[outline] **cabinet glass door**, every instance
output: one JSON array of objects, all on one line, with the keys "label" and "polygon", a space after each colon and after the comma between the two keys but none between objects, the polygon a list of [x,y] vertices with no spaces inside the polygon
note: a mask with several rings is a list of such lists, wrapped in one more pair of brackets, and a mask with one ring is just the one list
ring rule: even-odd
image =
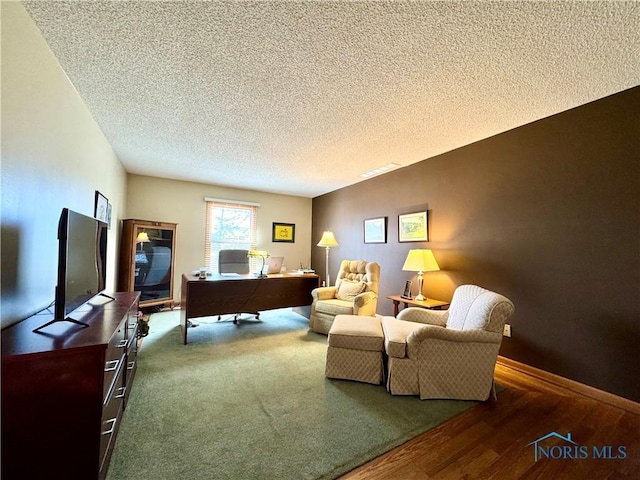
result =
[{"label": "cabinet glass door", "polygon": [[162,229],[150,227],[136,227],[136,247],[134,277],[134,290],[141,292],[140,302],[168,299],[171,294],[172,262],[173,230]]}]

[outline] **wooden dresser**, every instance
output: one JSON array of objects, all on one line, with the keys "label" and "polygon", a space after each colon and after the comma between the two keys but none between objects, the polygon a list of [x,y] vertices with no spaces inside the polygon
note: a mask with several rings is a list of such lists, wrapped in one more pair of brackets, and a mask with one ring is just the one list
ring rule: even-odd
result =
[{"label": "wooden dresser", "polygon": [[2,330],[2,419],[2,479],[104,479],[136,370],[138,292],[113,294],[114,300],[99,296],[79,309],[81,316],[74,312],[73,317],[90,325],[86,327],[67,322],[57,322],[34,334],[33,329],[52,319],[51,313],[38,314]]}]

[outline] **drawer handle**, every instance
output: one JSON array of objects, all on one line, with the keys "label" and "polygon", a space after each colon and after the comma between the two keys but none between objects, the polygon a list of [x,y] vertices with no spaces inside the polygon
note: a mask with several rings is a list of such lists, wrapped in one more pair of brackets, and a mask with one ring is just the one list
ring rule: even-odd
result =
[{"label": "drawer handle", "polygon": [[120,360],[114,360],[106,362],[104,371],[107,372],[113,371],[117,370]]},{"label": "drawer handle", "polygon": [[128,342],[127,339],[122,339],[118,344],[116,348],[124,348],[126,347]]},{"label": "drawer handle", "polygon": [[136,364],[136,362],[134,361],[132,361],[127,364],[127,370],[133,370]]},{"label": "drawer handle", "polygon": [[114,398],[118,399],[123,398],[125,397],[126,391],[126,387],[123,386],[123,387],[118,388],[118,392],[119,392]]},{"label": "drawer handle", "polygon": [[117,419],[117,417],[113,418],[104,422],[106,424],[112,423],[111,424],[111,426],[109,430],[105,431],[102,432],[102,435],[109,435],[113,433],[114,431]]}]

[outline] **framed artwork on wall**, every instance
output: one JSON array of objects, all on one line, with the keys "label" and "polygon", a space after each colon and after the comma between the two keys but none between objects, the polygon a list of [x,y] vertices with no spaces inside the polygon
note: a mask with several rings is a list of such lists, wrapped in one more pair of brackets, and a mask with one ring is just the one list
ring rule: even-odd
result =
[{"label": "framed artwork on wall", "polygon": [[419,212],[399,215],[398,220],[398,232],[399,242],[428,241],[427,211]]},{"label": "framed artwork on wall", "polygon": [[108,226],[108,229],[110,229],[111,219],[112,210],[112,206],[109,202],[107,208],[107,217],[106,221]]},{"label": "framed artwork on wall", "polygon": [[98,191],[95,192],[94,217],[99,220],[107,223],[108,219],[109,211],[109,203],[107,198]]},{"label": "framed artwork on wall", "polygon": [[364,243],[387,243],[387,216],[383,217],[379,217],[364,220]]},{"label": "framed artwork on wall", "polygon": [[273,222],[272,238],[272,242],[280,242],[295,243],[295,224],[277,222]]}]

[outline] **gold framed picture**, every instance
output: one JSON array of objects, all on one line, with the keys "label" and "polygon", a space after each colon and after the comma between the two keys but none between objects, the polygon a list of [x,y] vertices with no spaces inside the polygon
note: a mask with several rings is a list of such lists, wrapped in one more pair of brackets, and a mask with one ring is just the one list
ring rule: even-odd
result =
[{"label": "gold framed picture", "polygon": [[272,237],[272,242],[280,242],[295,243],[295,224],[277,222],[273,222]]},{"label": "gold framed picture", "polygon": [[398,220],[398,234],[399,242],[428,241],[427,211],[419,212],[399,215]]}]

